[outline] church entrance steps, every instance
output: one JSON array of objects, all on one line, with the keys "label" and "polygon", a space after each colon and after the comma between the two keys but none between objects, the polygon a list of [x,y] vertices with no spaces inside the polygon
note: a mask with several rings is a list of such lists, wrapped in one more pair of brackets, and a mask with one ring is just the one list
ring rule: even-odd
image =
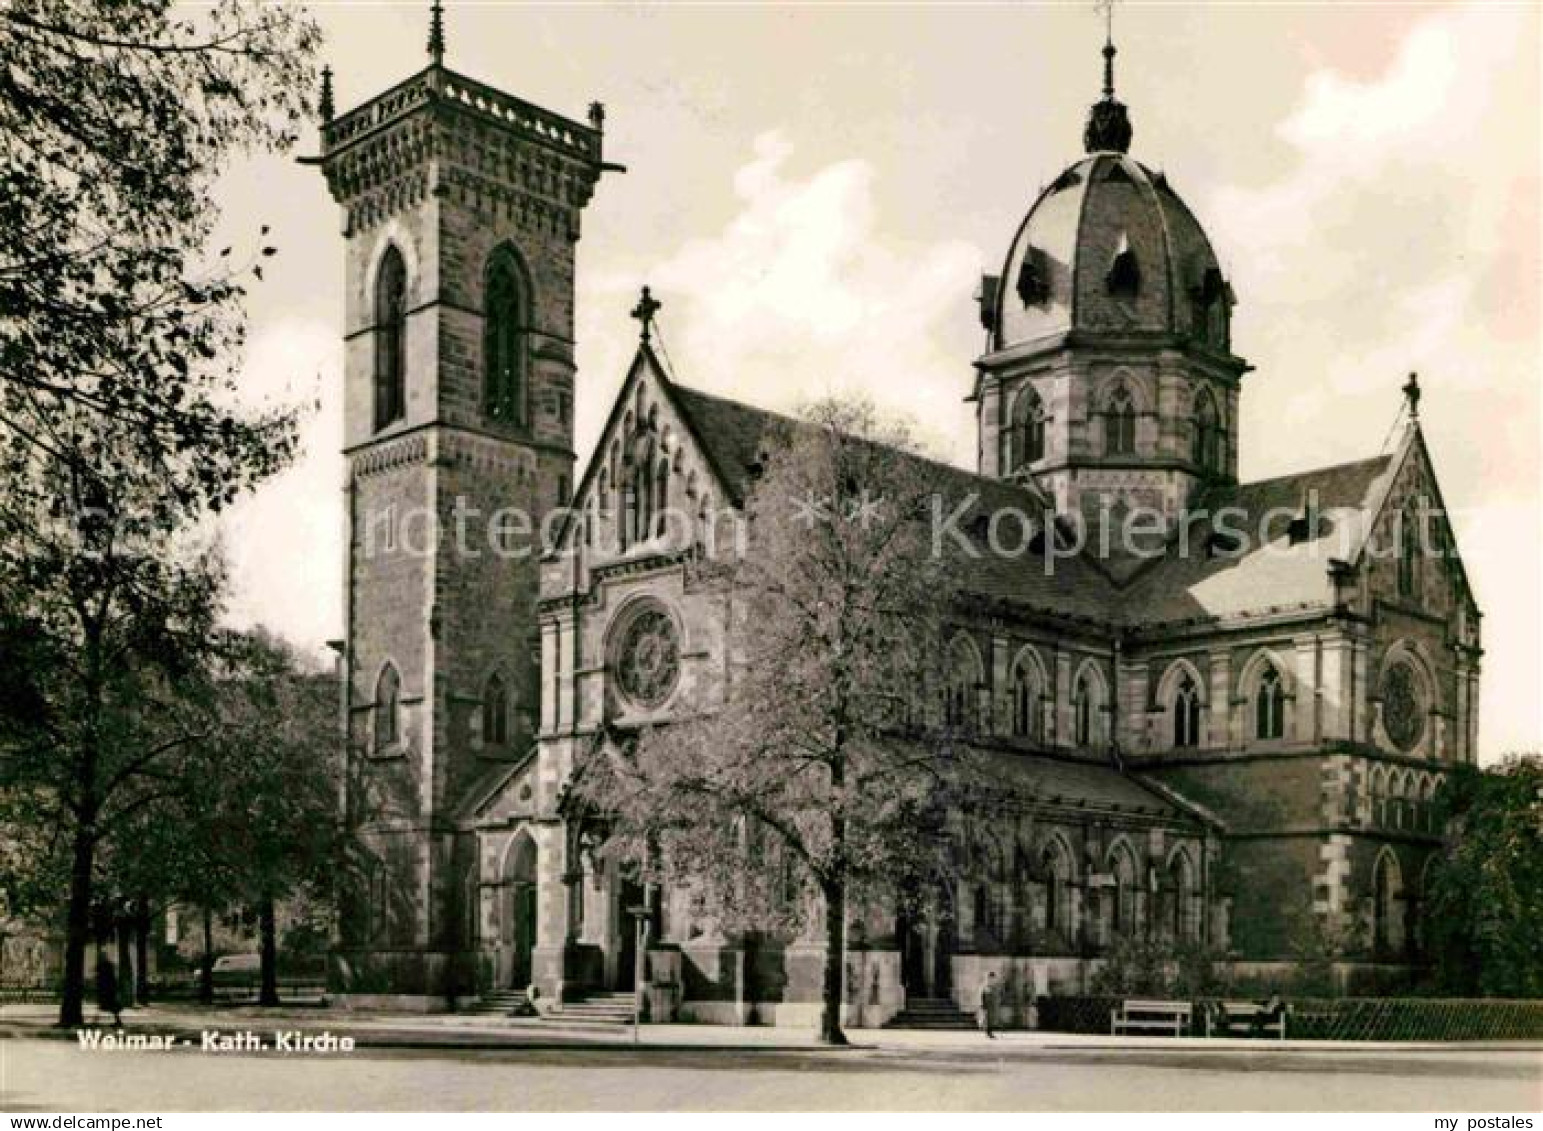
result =
[{"label": "church entrance steps", "polygon": [[606,1025],[611,1026],[630,1024],[633,1019],[635,1004],[634,994],[628,991],[592,993],[571,1001],[566,1001],[547,1015],[548,1019],[566,1024]]},{"label": "church entrance steps", "polygon": [[906,1003],[905,1007],[885,1024],[884,1028],[895,1029],[961,1030],[973,1030],[978,1026],[974,1016],[959,1009],[956,1003],[950,999],[911,998]]},{"label": "church entrance steps", "polygon": [[536,1013],[525,991],[507,990],[485,992],[467,1012],[480,1015],[517,1016],[532,1016]]}]

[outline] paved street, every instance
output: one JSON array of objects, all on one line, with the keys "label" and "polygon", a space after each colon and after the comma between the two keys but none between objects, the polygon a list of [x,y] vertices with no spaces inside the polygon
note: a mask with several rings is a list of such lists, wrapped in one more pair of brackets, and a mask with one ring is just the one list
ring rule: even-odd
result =
[{"label": "paved street", "polygon": [[7,1111],[330,1110],[914,1110],[1291,1110],[1535,1111],[1543,1106],[1543,1051],[1519,1049],[1296,1049],[1263,1051],[1158,1045],[1133,1049],[1048,1043],[1043,1035],[1009,1035],[992,1047],[971,1043],[929,1048],[897,1046],[830,1051],[786,1048],[645,1048],[369,1049],[330,1055],[206,1054],[189,1048],[168,1052],[86,1052],[71,1041],[26,1037],[0,1038],[0,1108]]}]

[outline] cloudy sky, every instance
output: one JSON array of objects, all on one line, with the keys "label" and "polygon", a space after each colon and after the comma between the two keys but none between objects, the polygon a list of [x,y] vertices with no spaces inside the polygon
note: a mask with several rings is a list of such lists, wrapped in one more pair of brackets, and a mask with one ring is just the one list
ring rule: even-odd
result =
[{"label": "cloudy sky", "polygon": [[[971,297],[982,270],[996,271],[1018,222],[1040,187],[1078,156],[1086,105],[1098,95],[1102,22],[1089,4],[569,5],[449,3],[449,62],[455,69],[577,119],[594,98],[607,103],[607,154],[630,171],[606,178],[587,212],[580,250],[578,448],[585,458],[636,341],[627,310],[645,280],[663,300],[662,335],[682,381],[785,409],[824,392],[860,390],[920,421],[936,446],[966,465],[972,458],[971,361],[982,345]],[[1244,380],[1241,462],[1244,480],[1377,453],[1389,432],[1407,371],[1421,372],[1423,422],[1486,621],[1482,741],[1487,756],[1543,746],[1543,501],[1540,489],[1540,25],[1537,5],[1189,4],[1123,4],[1117,16],[1118,86],[1136,125],[1132,156],[1163,170],[1206,225],[1238,296],[1233,345],[1258,368]],[[233,239],[269,222],[281,252],[255,300],[244,393],[253,400],[315,398],[302,461],[239,508],[227,526],[238,621],[263,621],[309,647],[341,634],[340,347],[342,252],[338,215],[316,170],[275,158],[233,168],[220,189]],[[317,4],[342,109],[351,107],[423,66],[427,4]]]}]

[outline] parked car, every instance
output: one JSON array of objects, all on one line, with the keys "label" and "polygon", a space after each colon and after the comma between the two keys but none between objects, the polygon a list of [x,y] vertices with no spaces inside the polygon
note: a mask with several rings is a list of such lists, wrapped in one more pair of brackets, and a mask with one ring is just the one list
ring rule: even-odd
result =
[{"label": "parked car", "polygon": [[256,991],[260,982],[260,955],[254,952],[221,956],[215,960],[212,971],[215,994],[243,994]]}]

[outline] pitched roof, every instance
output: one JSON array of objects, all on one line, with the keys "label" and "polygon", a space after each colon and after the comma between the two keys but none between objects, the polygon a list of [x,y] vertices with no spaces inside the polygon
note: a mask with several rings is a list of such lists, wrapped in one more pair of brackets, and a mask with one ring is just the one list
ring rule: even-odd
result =
[{"label": "pitched roof", "polygon": [[[957,567],[962,587],[972,594],[1024,604],[1048,613],[1107,620],[1116,594],[1109,581],[1077,556],[1058,556],[1050,560],[1028,545],[1028,537],[1018,525],[1004,521],[1001,538],[1005,552],[993,553],[986,538],[984,524],[995,514],[1021,514],[1036,523],[1046,511],[1044,501],[1030,486],[988,477],[907,451],[897,453],[935,478],[945,519],[963,505],[964,509],[952,528],[961,532],[967,547],[951,536],[941,541]],[[736,505],[742,503],[769,446],[781,435],[809,425],[792,417],[736,402],[671,382],[666,382],[675,403]]]},{"label": "pitched roof", "polygon": [[[1375,516],[1371,504],[1376,487],[1390,467],[1390,456],[1382,456],[1214,490],[1199,502],[1210,518],[1192,530],[1187,546],[1171,541],[1163,558],[1141,573],[1121,595],[1121,619],[1133,624],[1150,624],[1324,605],[1333,600],[1330,562],[1351,559]],[[1318,518],[1310,534],[1293,542],[1288,527],[1291,517],[1300,513],[1305,502],[1314,504]],[[1212,528],[1239,535],[1236,547],[1208,542]]]},{"label": "pitched roof", "polygon": [[981,749],[976,754],[982,759],[981,770],[1016,794],[1043,804],[1112,809],[1169,819],[1182,818],[1199,821],[1199,816],[1111,765],[1097,762],[998,749]]},{"label": "pitched roof", "polygon": [[[1028,485],[991,478],[945,463],[902,452],[937,477],[945,515],[969,501],[953,528],[963,532],[969,549],[947,536],[942,543],[958,567],[961,586],[972,595],[1009,602],[1047,614],[1136,627],[1323,606],[1333,601],[1330,561],[1353,559],[1372,522],[1379,489],[1395,461],[1387,455],[1212,490],[1198,502],[1207,519],[1190,527],[1187,538],[1169,540],[1161,556],[1133,570],[1126,559],[1100,561],[1097,538],[1081,554],[1045,554],[1039,545],[1030,547],[1012,523],[1003,524],[998,552],[989,546],[985,527],[993,515],[1014,511],[1035,520],[1045,513],[1043,499]],[[667,377],[662,382],[736,506],[742,503],[768,450],[788,431],[808,426],[797,419],[678,384]],[[1317,523],[1309,537],[1292,539],[1287,524],[1309,501],[1316,507]],[[1235,546],[1208,538],[1213,528],[1240,535]]]}]

